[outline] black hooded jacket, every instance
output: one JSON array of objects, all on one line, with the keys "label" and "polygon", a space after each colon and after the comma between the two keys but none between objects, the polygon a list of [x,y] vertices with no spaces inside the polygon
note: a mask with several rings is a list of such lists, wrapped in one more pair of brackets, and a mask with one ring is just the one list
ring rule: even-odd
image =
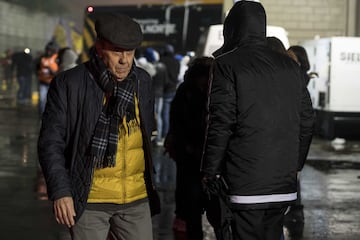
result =
[{"label": "black hooded jacket", "polygon": [[289,57],[271,50],[266,45],[266,18],[265,11],[260,3],[247,1],[238,1],[230,11],[224,23],[224,46],[217,51],[210,90],[208,126],[202,170],[206,176],[212,177],[218,174],[222,174],[228,183],[230,200],[237,208],[265,208],[284,205],[296,199],[297,185],[297,171],[302,169],[307,155],[313,131],[314,113],[309,95],[298,67]]}]

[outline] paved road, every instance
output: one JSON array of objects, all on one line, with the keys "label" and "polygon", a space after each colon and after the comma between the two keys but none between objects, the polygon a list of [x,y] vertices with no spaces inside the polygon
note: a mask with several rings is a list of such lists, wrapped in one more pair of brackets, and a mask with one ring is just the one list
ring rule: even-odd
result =
[{"label": "paved road", "polygon": [[[35,106],[18,106],[10,99],[0,97],[0,219],[0,240],[22,240],[27,239],[50,240],[64,240],[61,236],[62,229],[55,222],[52,216],[50,203],[46,199],[43,182],[38,170],[36,147],[39,125],[39,120]],[[305,225],[293,224],[285,229],[286,239],[319,240],[360,240],[360,179],[359,142],[348,142],[343,149],[335,147],[340,150],[335,151],[330,142],[319,139],[315,139],[309,155],[309,160],[304,169],[301,178],[305,220]],[[163,208],[161,215],[154,217],[154,240],[170,240],[174,239],[171,227],[174,214],[174,167],[173,161],[162,155],[162,148],[155,148],[154,152],[157,170],[162,173],[158,180]],[[205,220],[204,226],[206,233],[205,239],[215,239],[211,229]]]}]

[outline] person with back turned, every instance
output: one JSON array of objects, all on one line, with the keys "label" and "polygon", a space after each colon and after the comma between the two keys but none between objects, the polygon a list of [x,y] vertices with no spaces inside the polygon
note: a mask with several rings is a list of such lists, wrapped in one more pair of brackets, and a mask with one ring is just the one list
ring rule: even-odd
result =
[{"label": "person with back turned", "polygon": [[284,214],[289,205],[296,200],[297,182],[297,172],[301,170],[304,164],[309,147],[313,130],[314,114],[310,98],[299,69],[295,62],[287,56],[272,50],[266,45],[266,16],[265,11],[261,3],[252,1],[238,1],[234,5],[227,16],[224,23],[224,45],[217,51],[211,83],[208,109],[209,113],[202,168],[204,186],[208,187],[220,177],[224,180],[232,216],[231,228],[233,239],[250,240],[279,240],[282,235]]},{"label": "person with back turned", "polygon": [[203,239],[202,219],[206,204],[206,197],[202,190],[200,167],[202,152],[202,147],[204,143],[204,135],[206,124],[206,109],[209,75],[213,60],[211,57],[199,57],[190,62],[189,67],[184,76],[184,81],[179,85],[175,96],[171,104],[170,117],[170,126],[164,146],[166,151],[176,164],[175,216],[173,228],[176,235],[181,235],[182,232],[186,232],[186,239],[191,240],[199,240]]},{"label": "person with back turned", "polygon": [[160,212],[159,199],[153,184],[150,134],[153,126],[153,101],[150,76],[143,70],[137,67],[134,62],[135,49],[140,46],[143,38],[140,25],[126,15],[104,15],[97,18],[95,24],[97,39],[89,61],[60,73],[52,80],[48,95],[48,99],[42,119],[42,124],[38,144],[39,161],[46,181],[49,198],[53,203],[55,217],[58,223],[68,226],[73,240],[87,239],[98,240],[112,239],[125,240],[153,240],[151,216]]}]

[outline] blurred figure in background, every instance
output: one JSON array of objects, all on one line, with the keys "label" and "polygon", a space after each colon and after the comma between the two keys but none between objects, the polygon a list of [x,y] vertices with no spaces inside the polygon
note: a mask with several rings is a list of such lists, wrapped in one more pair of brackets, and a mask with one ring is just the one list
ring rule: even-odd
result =
[{"label": "blurred figure in background", "polygon": [[182,83],[184,81],[184,77],[185,73],[186,72],[188,68],[188,64],[190,63],[191,59],[194,56],[190,54],[192,53],[187,53],[187,54],[183,56],[180,60],[180,67],[178,79],[178,85]]},{"label": "blurred figure in background", "polygon": [[13,52],[12,49],[7,49],[1,59],[0,62],[3,69],[3,74],[4,80],[3,84],[5,85],[5,89],[9,91],[11,91],[13,84],[12,64],[12,56]]},{"label": "blurred figure in background", "polygon": [[164,137],[163,134],[163,122],[162,118],[163,104],[164,89],[168,81],[168,73],[165,64],[159,61],[160,59],[159,53],[153,48],[146,48],[144,55],[148,62],[149,62],[153,65],[155,69],[155,73],[152,77],[153,80],[152,85],[153,92],[155,99],[155,103],[154,107],[157,133],[155,139],[155,144],[158,146],[163,146]]},{"label": "blurred figure in background", "polygon": [[19,86],[17,94],[17,102],[20,104],[29,104],[31,101],[31,87],[33,68],[33,59],[29,48],[25,48],[24,50],[17,52],[12,55],[12,71],[14,70],[16,71],[16,75],[17,81]]},{"label": "blurred figure in background", "polygon": [[200,57],[193,60],[189,65],[189,67],[184,76],[184,81],[178,88],[171,105],[170,116],[170,126],[165,143],[165,149],[176,163],[176,184],[175,199],[176,207],[175,211],[176,217],[174,221],[173,228],[176,235],[186,232],[186,239],[191,240],[198,240],[203,239],[202,220],[202,216],[205,206],[205,197],[202,186],[201,180],[200,165],[204,140],[206,124],[206,114],[207,94],[210,70],[213,62],[213,58],[207,57]]},{"label": "blurred figure in background", "polygon": [[59,68],[57,61],[58,55],[57,50],[58,52],[58,47],[56,43],[54,42],[49,42],[46,46],[44,55],[41,57],[37,67],[37,74],[39,82],[39,109],[41,116],[44,111],[46,103],[46,99],[50,84],[53,78],[57,72],[58,72]]},{"label": "blurred figure in background", "polygon": [[[301,202],[301,198],[300,177],[300,172],[298,173],[297,184],[297,198],[295,202],[290,206],[289,211],[286,212],[284,219],[284,224],[288,229],[288,230],[291,235],[295,233],[296,233],[296,229],[300,234],[302,232],[304,221],[303,206]],[[294,52],[290,51],[287,51],[285,47],[279,39],[275,37],[267,37],[267,44],[269,48],[280,53],[288,56],[295,61],[298,62],[298,60]],[[284,236],[282,236],[282,239],[284,239]],[[306,81],[306,79],[303,80]]]},{"label": "blurred figure in background", "polygon": [[[300,173],[299,171],[297,179],[297,199],[294,204],[290,206],[290,210],[288,212],[285,216],[284,223],[287,227],[291,229],[295,229],[294,224],[296,224],[296,226],[300,226],[300,224],[304,225],[304,217],[302,199],[301,194]],[[301,72],[306,86],[307,86],[310,80],[310,76],[308,72],[310,68],[310,65],[306,51],[304,47],[297,45],[295,45],[290,47],[287,51],[289,55],[292,59],[298,63]]]},{"label": "blurred figure in background", "polygon": [[77,64],[78,56],[75,52],[75,51],[68,47],[67,47],[60,49],[58,52],[58,58],[59,72],[67,70],[72,68],[76,66]]},{"label": "blurred figure in background", "polygon": [[283,54],[286,55],[288,55],[288,53],[284,45],[281,41],[281,40],[276,37],[271,36],[266,38],[267,42],[267,46],[272,50]]},{"label": "blurred figure in background", "polygon": [[293,58],[299,65],[306,83],[306,85],[309,83],[310,79],[308,72],[310,69],[310,65],[307,53],[304,47],[303,47],[299,45],[295,45],[289,47],[288,51],[290,55],[296,57],[294,58]]},{"label": "blurred figure in background", "polygon": [[180,70],[180,63],[175,57],[175,52],[173,46],[168,44],[164,47],[163,52],[160,56],[160,61],[166,66],[168,74],[168,80],[166,85],[164,89],[163,102],[162,119],[163,123],[162,132],[162,137],[165,137],[168,131],[169,127],[169,123],[170,109],[171,103],[175,95],[178,84],[178,78]]},{"label": "blurred figure in background", "polygon": [[136,56],[136,62],[137,66],[141,67],[142,68],[152,77],[156,74],[156,70],[153,64],[145,57],[145,53],[143,52],[140,53],[137,49],[136,54],[140,55],[138,56]]}]

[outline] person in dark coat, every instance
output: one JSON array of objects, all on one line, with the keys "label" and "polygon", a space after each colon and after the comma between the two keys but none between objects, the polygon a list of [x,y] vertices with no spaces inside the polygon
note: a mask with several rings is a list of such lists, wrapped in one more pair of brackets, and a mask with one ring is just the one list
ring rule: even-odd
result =
[{"label": "person in dark coat", "polygon": [[210,185],[219,175],[223,177],[228,187],[227,193],[233,218],[231,227],[234,239],[259,240],[279,240],[282,235],[284,214],[289,205],[296,200],[297,192],[297,173],[303,168],[310,144],[313,131],[314,115],[310,97],[297,64],[287,56],[272,50],[266,45],[266,16],[265,11],[261,3],[252,1],[239,1],[234,4],[224,22],[224,45],[217,52],[210,88],[208,126],[205,143],[202,167],[204,186]]},{"label": "person in dark coat", "polygon": [[[297,187],[297,198],[296,202],[292,205],[286,215],[284,220],[284,224],[290,229],[294,229],[294,223],[298,226],[304,226],[304,216],[302,200],[301,191],[300,174],[297,180],[298,189]],[[294,45],[289,47],[287,51],[290,56],[298,63],[306,85],[308,85],[311,78],[309,73],[310,68],[310,64],[307,53],[304,47],[298,45]]]},{"label": "person in dark coat", "polygon": [[154,49],[149,47],[145,51],[144,55],[148,62],[152,64],[155,70],[155,74],[152,76],[153,82],[152,82],[154,98],[155,98],[155,114],[156,126],[157,134],[155,140],[155,144],[158,146],[162,146],[164,141],[163,128],[163,121],[162,116],[164,100],[163,95],[164,97],[164,89],[168,82],[168,73],[167,68],[165,64],[159,61],[160,57],[159,52]]},{"label": "person in dark coat", "polygon": [[178,84],[179,83],[178,78],[180,70],[180,63],[175,57],[175,52],[173,46],[168,44],[164,48],[164,49],[160,55],[160,62],[163,63],[166,67],[168,75],[167,82],[164,88],[163,98],[162,121],[162,137],[166,136],[169,129],[170,107],[173,99],[175,95]]},{"label": "person in dark coat", "polygon": [[213,58],[205,57],[200,57],[194,59],[189,65],[189,67],[185,74],[183,83],[179,85],[171,105],[170,116],[170,128],[165,143],[165,149],[176,163],[176,180],[175,203],[176,207],[175,211],[176,217],[174,224],[175,231],[179,231],[177,222],[184,221],[186,228],[186,235],[188,240],[198,240],[203,239],[202,220],[205,204],[205,196],[202,189],[200,165],[204,140],[206,123],[205,121],[206,113],[207,95],[210,70],[213,62]]},{"label": "person in dark coat", "polygon": [[294,60],[298,62],[299,65],[306,83],[307,84],[308,84],[310,80],[310,76],[308,72],[310,69],[310,64],[307,53],[305,48],[299,45],[292,45],[294,46],[290,46],[288,50],[289,53],[294,55],[295,57],[295,59]]},{"label": "person in dark coat", "polygon": [[31,86],[33,70],[33,59],[31,54],[30,53],[30,49],[27,48],[22,51],[16,52],[12,55],[12,71],[16,69],[16,76],[19,87],[17,94],[17,99],[18,103],[22,104],[26,104],[31,102]]},{"label": "person in dark coat", "polygon": [[266,37],[267,45],[271,50],[276,51],[285,55],[289,55],[284,45],[279,38],[272,36],[268,37]]},{"label": "person in dark coat", "polygon": [[160,212],[159,199],[154,188],[150,136],[153,125],[153,109],[154,103],[151,86],[151,78],[145,71],[134,64],[135,49],[140,46],[143,37],[140,26],[127,15],[104,15],[97,18],[95,24],[97,39],[89,61],[58,74],[51,82],[48,94],[48,99],[42,119],[42,124],[38,144],[39,161],[46,180],[48,197],[53,203],[55,217],[58,223],[68,226],[73,240],[82,239],[102,240],[106,239],[151,240],[153,235],[151,216]]}]

